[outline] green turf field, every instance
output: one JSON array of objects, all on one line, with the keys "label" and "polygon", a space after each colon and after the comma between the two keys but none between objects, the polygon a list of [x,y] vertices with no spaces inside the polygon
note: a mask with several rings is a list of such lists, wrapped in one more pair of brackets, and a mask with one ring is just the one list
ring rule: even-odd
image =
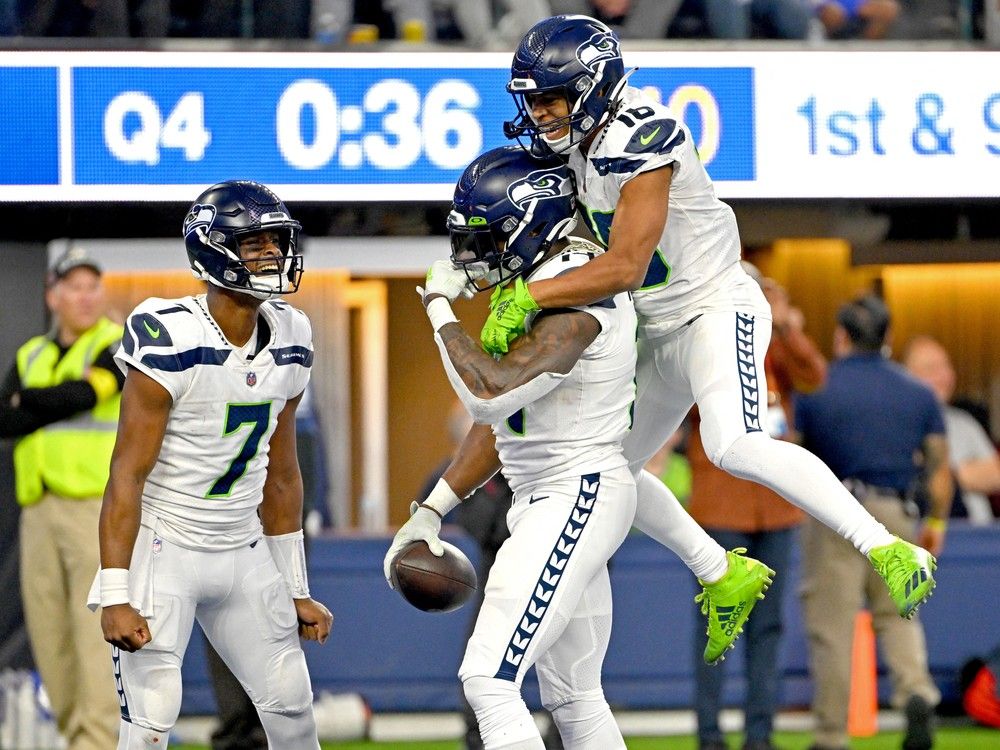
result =
[{"label": "green turf field", "polygon": [[[935,750],[997,750],[1000,746],[1000,731],[983,728],[963,727],[940,727],[935,744]],[[323,750],[458,750],[460,744],[457,740],[424,742],[367,742],[323,743]],[[697,750],[697,742],[692,736],[671,736],[667,737],[640,737],[627,739],[628,750]],[[899,750],[902,738],[902,732],[886,732],[872,738],[852,741],[850,750]],[[811,742],[811,735],[804,733],[777,733],[774,739],[776,746],[782,750],[806,750]],[[208,750],[201,746],[172,746],[176,750]],[[739,750],[739,737],[730,738],[730,749]]]}]

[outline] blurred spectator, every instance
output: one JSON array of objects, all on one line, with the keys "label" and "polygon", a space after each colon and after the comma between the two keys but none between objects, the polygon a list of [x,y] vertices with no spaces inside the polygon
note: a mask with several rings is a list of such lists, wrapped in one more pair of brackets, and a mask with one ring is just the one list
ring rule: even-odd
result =
[{"label": "blurred spectator", "polygon": [[1000,456],[987,433],[971,414],[950,404],[956,385],[956,374],[948,353],[940,343],[928,336],[919,336],[909,341],[902,360],[909,371],[933,390],[942,408],[950,455],[950,464],[960,490],[958,497],[970,522],[977,525],[991,524],[994,519],[992,507],[987,496],[1000,491]]},{"label": "blurred spectator", "polygon": [[309,37],[311,0],[256,0],[249,5],[241,0],[173,0],[173,21],[172,36],[207,38],[254,38],[301,39]]},{"label": "blurred spectator", "polygon": [[0,438],[17,438],[14,454],[16,498],[20,507],[20,555],[21,591],[31,648],[61,734],[71,750],[107,750],[116,744],[119,708],[109,650],[97,618],[84,607],[95,571],[99,568],[98,522],[102,493],[108,477],[124,377],[112,358],[122,336],[122,327],[104,316],[104,291],[99,264],[75,247],[54,263],[45,300],[55,322],[51,331],[24,342],[0,387]]},{"label": "blurred spectator", "polygon": [[816,0],[816,14],[822,23],[828,39],[845,39],[860,38],[872,40],[886,38],[900,13],[900,6],[898,0]]},{"label": "blurred spectator", "polygon": [[18,14],[18,4],[17,0],[0,0],[0,37],[5,36],[17,36],[20,32],[20,26]]},{"label": "blurred spectator", "polygon": [[138,37],[161,38],[167,36],[171,17],[170,0],[38,0],[22,4],[22,33],[26,36],[77,37],[102,37],[119,38]]},{"label": "blurred spectator", "polygon": [[[912,542],[919,522],[909,491],[922,474],[931,496],[930,515],[920,532],[920,544],[937,556],[942,548],[953,488],[947,462],[947,444],[941,412],[932,392],[883,356],[890,322],[889,310],[881,300],[871,294],[839,308],[833,346],[837,361],[829,367],[826,387],[797,401],[795,414],[803,445],[829,466],[871,514],[893,534]],[[885,659],[893,678],[892,705],[905,709],[907,727],[903,747],[909,750],[929,750],[933,743],[933,709],[941,696],[930,675],[923,627],[917,617],[904,620],[875,570],[843,538],[814,519],[807,519],[802,531],[802,606],[810,648],[810,668],[814,685],[813,712],[817,721],[814,750],[839,750],[846,747],[853,634],[857,612],[867,601]]]},{"label": "blurred spectator", "polygon": [[[692,412],[688,454],[693,472],[690,511],[695,520],[726,549],[745,547],[751,557],[761,560],[775,571],[774,582],[766,597],[758,603],[746,626],[745,650],[747,687],[745,701],[744,750],[772,750],[771,738],[779,691],[778,648],[782,631],[782,600],[795,531],[804,514],[762,485],[739,479],[715,467],[705,454],[700,435],[700,422],[696,407]],[[743,263],[747,271],[761,285],[772,308],[772,337],[764,361],[768,390],[768,431],[774,438],[789,439],[794,391],[810,392],[821,386],[826,376],[826,362],[815,343],[805,334],[803,313],[791,306],[786,290],[772,279],[763,279],[754,265]],[[725,750],[726,746],[718,721],[724,672],[723,666],[707,666],[700,657],[703,637],[695,637],[696,709],[700,750]]]},{"label": "blurred spectator", "polygon": [[681,0],[549,0],[554,14],[580,14],[593,16],[613,27],[622,39],[662,39],[666,37],[668,27],[681,5]]},{"label": "blurred spectator", "polygon": [[552,14],[547,0],[503,0],[504,11],[498,23],[494,24],[493,4],[488,0],[383,0],[384,7],[392,14],[398,37],[410,41],[436,40],[439,24],[434,11],[449,14],[463,41],[470,46],[480,49],[511,49],[535,22]]},{"label": "blurred spectator", "polygon": [[810,12],[802,0],[704,0],[707,24],[711,37],[719,39],[748,39],[752,37],[783,39],[806,39],[809,31]]}]

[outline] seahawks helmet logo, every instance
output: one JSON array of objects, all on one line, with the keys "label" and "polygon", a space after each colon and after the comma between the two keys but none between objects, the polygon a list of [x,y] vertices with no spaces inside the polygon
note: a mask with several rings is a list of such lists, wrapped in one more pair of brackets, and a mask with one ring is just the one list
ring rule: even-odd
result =
[{"label": "seahawks helmet logo", "polygon": [[571,177],[562,170],[538,170],[530,173],[526,177],[511,183],[508,187],[507,192],[509,200],[521,211],[525,211],[533,201],[549,199],[573,195],[573,187]]},{"label": "seahawks helmet logo", "polygon": [[603,62],[621,58],[619,42],[612,31],[608,29],[594,34],[576,49],[576,55],[581,64],[592,74],[596,75],[599,64]]},{"label": "seahawks helmet logo", "polygon": [[198,229],[204,229],[206,233],[212,225],[216,216],[216,206],[209,204],[195,204],[191,209],[185,218],[183,225],[183,232],[185,236]]}]

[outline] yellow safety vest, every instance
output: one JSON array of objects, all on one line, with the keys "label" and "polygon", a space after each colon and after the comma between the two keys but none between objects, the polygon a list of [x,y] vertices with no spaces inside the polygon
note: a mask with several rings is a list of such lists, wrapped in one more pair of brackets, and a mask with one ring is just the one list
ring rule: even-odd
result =
[{"label": "yellow safety vest", "polygon": [[[65,498],[90,498],[102,495],[109,476],[110,460],[115,441],[121,394],[117,392],[113,397],[99,402],[91,409],[41,428],[19,440],[14,449],[16,496],[19,504],[26,506],[38,502],[46,490]],[[103,317],[79,338],[60,359],[58,345],[48,336],[37,336],[25,343],[17,352],[17,367],[22,386],[26,388],[42,388],[84,378],[87,370],[102,351],[121,340],[124,328]]]}]

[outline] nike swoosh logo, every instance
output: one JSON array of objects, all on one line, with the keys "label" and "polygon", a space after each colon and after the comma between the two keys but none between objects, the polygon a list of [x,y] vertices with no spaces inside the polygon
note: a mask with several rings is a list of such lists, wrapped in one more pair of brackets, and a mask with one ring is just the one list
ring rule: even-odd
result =
[{"label": "nike swoosh logo", "polygon": [[158,339],[161,333],[161,328],[154,329],[150,326],[148,322],[144,320],[143,323],[144,326],[149,335],[154,339]]},{"label": "nike swoosh logo", "polygon": [[639,140],[643,146],[648,145],[661,129],[661,126],[659,126],[647,136],[640,136]]},{"label": "nike swoosh logo", "polygon": [[546,499],[550,496],[545,495],[547,496],[530,496],[528,504],[532,504],[539,501]]}]

